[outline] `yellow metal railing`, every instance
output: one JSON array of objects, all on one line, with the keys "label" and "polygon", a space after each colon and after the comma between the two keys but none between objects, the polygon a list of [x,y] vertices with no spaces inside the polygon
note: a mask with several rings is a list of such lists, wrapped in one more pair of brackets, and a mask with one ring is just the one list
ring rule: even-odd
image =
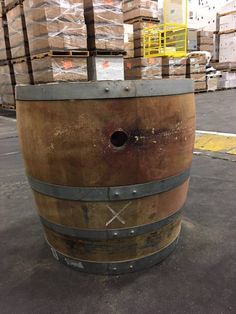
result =
[{"label": "yellow metal railing", "polygon": [[188,4],[188,0],[164,0],[163,13],[163,24],[158,24],[154,26],[143,29],[143,43],[144,57],[148,58],[155,57],[163,56],[172,57],[187,57],[187,38]]},{"label": "yellow metal railing", "polygon": [[187,54],[187,25],[170,23],[161,24],[148,28],[143,29],[143,41],[144,57],[148,58],[153,57],[159,57],[163,56],[174,57],[185,57]]}]

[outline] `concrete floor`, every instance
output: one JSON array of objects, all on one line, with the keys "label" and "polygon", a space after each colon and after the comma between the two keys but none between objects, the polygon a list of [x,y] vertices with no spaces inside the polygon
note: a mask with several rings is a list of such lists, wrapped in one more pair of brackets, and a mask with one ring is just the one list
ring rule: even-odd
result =
[{"label": "concrete floor", "polygon": [[[236,204],[236,162],[219,159],[215,159],[201,155],[194,158],[189,196],[185,207],[182,232],[177,250],[161,264],[142,272],[122,276],[108,277],[83,274],[70,269],[56,262],[45,243],[30,191],[25,176],[18,143],[14,120],[0,117],[0,194],[1,198],[0,211],[0,314],[27,314],[82,313],[91,314],[95,313],[110,314],[151,313],[172,314],[224,314],[236,312],[236,297],[235,250],[236,228],[235,214]],[[235,104],[236,90],[197,95],[198,129],[236,133],[236,108]]]}]

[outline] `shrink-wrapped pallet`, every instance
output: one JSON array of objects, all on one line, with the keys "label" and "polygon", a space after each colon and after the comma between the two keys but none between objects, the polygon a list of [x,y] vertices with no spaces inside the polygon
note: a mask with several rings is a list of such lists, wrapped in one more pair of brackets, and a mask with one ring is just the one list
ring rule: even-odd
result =
[{"label": "shrink-wrapped pallet", "polygon": [[123,21],[122,2],[119,0],[84,0],[85,10],[85,18],[87,26],[88,36],[88,48],[91,50],[104,50],[119,51],[124,50],[124,28]]},{"label": "shrink-wrapped pallet", "polygon": [[6,26],[4,26],[2,18],[0,16],[0,61],[3,60],[7,60],[7,50],[5,38],[6,35],[5,34],[4,27]]},{"label": "shrink-wrapped pallet", "polygon": [[141,17],[159,18],[160,13],[158,10],[158,1],[156,0],[147,0],[149,1],[141,0],[123,0],[124,21],[127,21]]},{"label": "shrink-wrapped pallet", "polygon": [[48,56],[43,58],[36,58],[32,60],[33,75],[35,84],[42,83],[56,82],[65,81],[88,81],[87,66],[87,57],[80,57],[58,56]]},{"label": "shrink-wrapped pallet", "polygon": [[134,29],[132,24],[124,24],[124,49],[126,53],[125,58],[130,58],[134,57]]},{"label": "shrink-wrapped pallet", "polygon": [[12,58],[16,58],[23,57],[29,55],[28,45],[27,44],[27,40],[28,40],[26,31],[22,5],[17,5],[9,11],[7,13],[7,20],[8,26],[9,36],[11,51]]},{"label": "shrink-wrapped pallet", "polygon": [[83,0],[24,0],[24,10],[27,28],[30,51],[31,55],[32,55],[53,50],[82,50],[87,49],[87,33],[84,18]]},{"label": "shrink-wrapped pallet", "polygon": [[129,80],[138,79],[161,79],[162,77],[162,58],[158,57],[154,57],[156,58],[135,58],[125,59],[125,79]]},{"label": "shrink-wrapped pallet", "polygon": [[184,78],[186,75],[186,69],[187,59],[185,58],[175,58],[163,57],[162,60],[162,72],[163,78]]},{"label": "shrink-wrapped pallet", "polygon": [[14,89],[12,78],[12,74],[8,63],[4,65],[0,65],[0,102],[4,108],[9,109],[13,109],[15,108],[15,104]]}]

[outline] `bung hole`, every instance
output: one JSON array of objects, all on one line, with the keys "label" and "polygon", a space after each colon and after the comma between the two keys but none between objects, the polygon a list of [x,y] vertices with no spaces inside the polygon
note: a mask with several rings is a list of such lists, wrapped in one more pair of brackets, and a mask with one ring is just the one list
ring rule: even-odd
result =
[{"label": "bung hole", "polygon": [[113,146],[120,148],[121,147],[125,145],[128,139],[128,138],[127,134],[123,131],[118,131],[114,132],[111,136],[110,140]]}]

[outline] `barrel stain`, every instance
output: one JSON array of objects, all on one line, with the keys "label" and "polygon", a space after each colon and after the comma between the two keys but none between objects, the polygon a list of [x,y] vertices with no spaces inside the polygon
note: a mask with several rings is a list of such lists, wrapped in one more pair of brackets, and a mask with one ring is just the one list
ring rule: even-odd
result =
[{"label": "barrel stain", "polygon": [[81,205],[81,206],[83,213],[84,219],[87,226],[88,226],[89,222],[89,219],[88,210],[87,206],[83,205]]}]

